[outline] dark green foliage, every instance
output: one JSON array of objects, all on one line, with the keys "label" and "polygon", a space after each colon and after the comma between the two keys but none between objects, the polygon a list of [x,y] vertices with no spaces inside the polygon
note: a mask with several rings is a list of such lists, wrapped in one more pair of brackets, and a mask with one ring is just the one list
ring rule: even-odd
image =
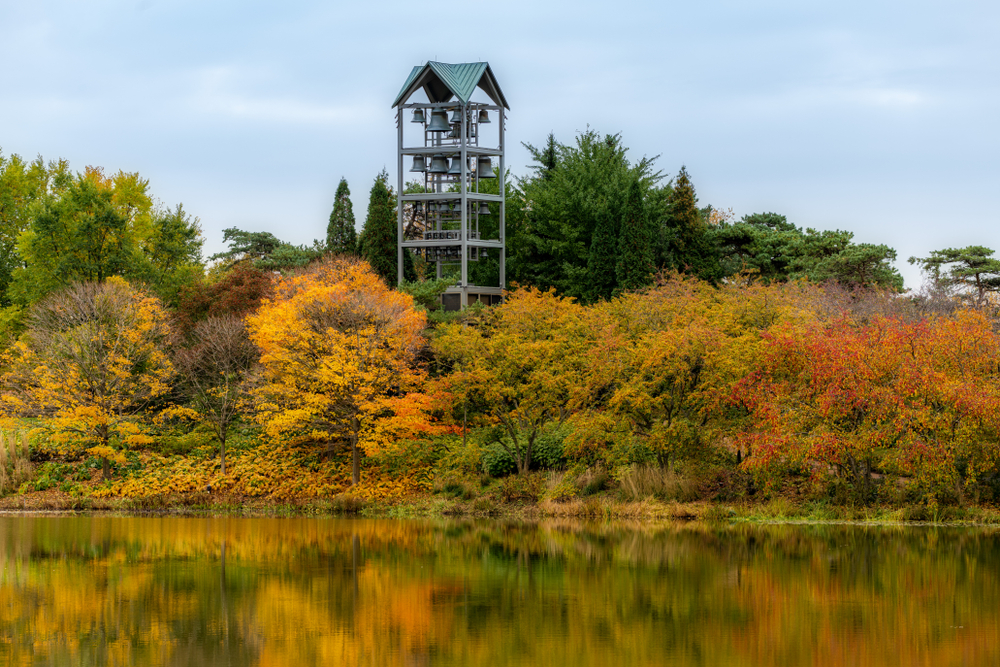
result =
[{"label": "dark green foliage", "polygon": [[592,239],[588,261],[588,272],[590,279],[590,289],[587,295],[588,300],[593,301],[611,298],[618,287],[618,276],[617,272],[620,222],[618,211],[609,207],[599,215]]},{"label": "dark green foliage", "polygon": [[[363,230],[358,242],[358,252],[389,285],[397,285],[397,225],[396,200],[388,181],[388,174],[384,169],[376,178],[371,189],[367,214]],[[411,281],[416,279],[411,255],[404,252],[404,278]]]},{"label": "dark green foliage", "polygon": [[357,235],[349,188],[346,179],[342,177],[336,192],[334,205],[328,222],[326,241],[326,251],[334,253],[355,253],[357,244]]},{"label": "dark green foliage", "polygon": [[[632,165],[626,157],[627,149],[621,143],[620,135],[601,135],[589,129],[579,135],[574,146],[561,145],[553,140],[544,152],[528,146],[538,164],[535,176],[519,183],[524,194],[526,215],[523,224],[517,229],[508,228],[509,250],[508,275],[511,281],[543,288],[555,287],[562,294],[585,299],[592,290],[588,266],[598,219],[623,198],[629,183],[637,180],[644,200],[662,176],[653,170],[654,158],[644,158]],[[551,159],[550,147],[555,151],[555,161]]]},{"label": "dark green foliage", "polygon": [[455,283],[451,278],[442,278],[440,279],[426,279],[422,281],[405,281],[399,286],[399,290],[413,296],[415,304],[429,311],[436,311],[441,309],[441,295]]},{"label": "dark green foliage", "polygon": [[[535,441],[532,453],[531,470],[540,470],[555,469],[564,466],[566,461],[563,447],[566,431],[558,425],[545,430],[538,435]],[[484,447],[482,454],[482,459],[483,472],[493,477],[501,477],[518,472],[516,463],[508,451],[498,442],[492,442]],[[511,446],[509,436],[502,436],[507,445]]]},{"label": "dark green foliage", "polygon": [[961,249],[950,248],[932,251],[930,256],[925,258],[909,257],[909,263],[919,265],[923,272],[927,274],[936,287],[955,290],[969,294],[977,307],[985,304],[987,293],[1000,291],[1000,259],[993,258],[994,250],[983,246],[969,246]]},{"label": "dark green foliage", "polygon": [[718,250],[723,275],[733,275],[742,271],[750,271],[766,282],[783,281],[803,278],[818,282],[834,281],[850,287],[873,287],[902,289],[902,276],[890,263],[896,258],[895,250],[884,245],[853,243],[853,233],[841,230],[819,231],[812,229],[801,230],[782,216],[771,212],[747,216],[735,224],[724,223],[710,230],[711,237]]},{"label": "dark green foliage", "polygon": [[641,186],[636,179],[629,184],[622,212],[622,218],[618,238],[618,256],[615,270],[620,290],[635,290],[650,285],[654,271],[653,260],[653,232],[643,203]]},{"label": "dark green foliage", "polygon": [[227,260],[227,265],[232,266],[240,262],[250,262],[254,266],[263,270],[274,271],[285,271],[303,267],[325,255],[325,245],[315,240],[312,246],[297,246],[281,241],[269,232],[249,232],[235,228],[224,229],[223,241],[229,244],[229,250],[211,256],[213,260]]},{"label": "dark green foliage", "polygon": [[533,160],[539,164],[530,166],[536,173],[537,177],[547,180],[551,179],[558,164],[558,157],[561,146],[555,140],[554,133],[550,132],[547,138],[545,148],[539,149],[528,143],[522,141],[522,145],[528,150],[531,155]]},{"label": "dark green foliage", "polygon": [[667,201],[667,208],[662,237],[665,247],[663,254],[663,268],[673,268],[679,271],[690,274],[711,282],[716,282],[723,277],[722,270],[719,264],[716,247],[709,235],[708,226],[697,206],[697,199],[694,187],[686,170],[682,165]]}]

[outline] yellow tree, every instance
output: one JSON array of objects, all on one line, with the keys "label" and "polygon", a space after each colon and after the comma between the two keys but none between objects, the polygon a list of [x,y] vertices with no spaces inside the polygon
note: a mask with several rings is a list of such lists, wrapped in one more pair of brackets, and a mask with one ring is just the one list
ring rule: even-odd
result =
[{"label": "yellow tree", "polygon": [[455,370],[444,382],[500,426],[507,439],[498,437],[497,441],[511,456],[522,474],[530,468],[536,437],[548,423],[564,421],[574,406],[580,402],[587,389],[584,374],[593,345],[593,330],[585,309],[570,298],[559,297],[553,292],[527,288],[508,293],[504,304],[486,312],[474,326],[451,324],[444,326],[435,341],[435,352]]},{"label": "yellow tree", "polygon": [[51,432],[56,441],[75,441],[91,445],[89,452],[102,459],[105,478],[109,474],[109,460],[123,457],[115,446],[143,442],[135,417],[149,406],[151,401],[167,393],[173,368],[163,349],[169,332],[167,316],[159,301],[116,277],[102,282],[77,283],[44,299],[30,309],[26,333],[5,353],[2,404],[8,416],[44,416],[42,428]]},{"label": "yellow tree", "polygon": [[340,255],[315,264],[299,274],[283,278],[276,287],[273,299],[265,300],[257,313],[246,318],[251,339],[261,351],[262,378],[255,390],[259,421],[271,437],[304,436],[332,444],[349,440],[352,452],[352,481],[357,485],[360,475],[360,448],[371,454],[385,443],[379,442],[379,422],[391,415],[387,400],[418,387],[424,376],[416,366],[416,356],[425,343],[421,333],[426,324],[425,315],[415,310],[411,296],[388,288],[367,263]]}]

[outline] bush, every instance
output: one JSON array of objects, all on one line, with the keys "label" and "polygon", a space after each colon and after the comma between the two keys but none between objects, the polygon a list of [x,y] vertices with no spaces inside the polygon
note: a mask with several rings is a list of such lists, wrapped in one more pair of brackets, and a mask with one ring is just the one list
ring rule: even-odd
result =
[{"label": "bush", "polygon": [[[564,441],[567,434],[565,429],[559,426],[550,426],[542,431],[537,437],[533,449],[530,470],[549,470],[563,467],[566,462],[564,451]],[[490,476],[497,478],[506,476],[517,472],[517,466],[513,458],[503,446],[495,441],[483,447],[481,458],[483,471]],[[509,437],[504,436],[502,439],[505,444],[512,446]]]}]

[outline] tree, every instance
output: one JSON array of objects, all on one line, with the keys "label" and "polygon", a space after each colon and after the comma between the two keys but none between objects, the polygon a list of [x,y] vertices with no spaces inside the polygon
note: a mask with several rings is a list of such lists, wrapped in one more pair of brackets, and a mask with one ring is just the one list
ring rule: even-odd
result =
[{"label": "tree", "polygon": [[651,281],[654,270],[653,259],[653,236],[647,213],[643,205],[641,187],[637,179],[629,184],[622,212],[622,221],[619,229],[617,262],[615,269],[619,288],[623,290],[635,290],[648,285]]},{"label": "tree", "polygon": [[896,259],[896,252],[888,246],[853,242],[853,233],[842,230],[829,230],[801,229],[788,222],[784,216],[773,213],[747,215],[735,224],[723,223],[710,230],[710,235],[719,252],[722,275],[732,275],[744,271],[750,272],[765,283],[799,279],[806,279],[816,282],[835,281],[847,287],[854,287],[899,290],[903,285],[902,275],[890,264]]},{"label": "tree", "polygon": [[2,403],[7,415],[45,417],[39,428],[49,431],[56,441],[75,441],[91,445],[89,452],[102,459],[104,476],[108,476],[110,459],[122,461],[121,445],[146,443],[134,418],[155,399],[167,394],[174,368],[164,351],[169,331],[167,315],[158,300],[115,276],[103,282],[79,282],[49,296],[31,308],[25,334],[5,353]]},{"label": "tree", "polygon": [[[395,195],[388,183],[388,174],[384,169],[375,179],[371,189],[367,214],[362,233],[358,242],[358,254],[369,263],[373,270],[389,285],[397,285],[397,245],[398,237]],[[411,253],[404,253],[404,279],[412,281],[416,279]]]},{"label": "tree", "polygon": [[590,277],[588,269],[595,230],[601,217],[623,199],[631,181],[638,181],[644,202],[663,175],[652,169],[656,158],[643,158],[632,165],[626,157],[627,149],[622,144],[620,135],[600,135],[590,128],[577,136],[575,145],[569,146],[552,142],[549,147],[557,153],[556,166],[551,168],[550,152],[529,148],[538,163],[535,176],[518,182],[524,196],[525,219],[518,229],[508,230],[508,275],[511,281],[547,289],[553,286],[559,293],[585,299],[591,291]]},{"label": "tree", "polygon": [[334,205],[328,222],[326,241],[326,251],[336,253],[354,253],[357,246],[357,233],[355,227],[355,222],[348,184],[345,178],[341,178],[336,191]]},{"label": "tree", "polygon": [[467,401],[491,424],[500,427],[492,433],[496,442],[508,452],[522,474],[529,470],[538,436],[549,423],[565,421],[580,396],[584,368],[589,357],[593,329],[585,318],[585,310],[570,298],[560,297],[552,290],[542,292],[532,287],[509,293],[504,303],[483,313],[474,327],[454,323],[443,326],[432,344],[441,362],[449,365],[454,371],[442,381],[446,389]]},{"label": "tree", "polygon": [[422,331],[427,322],[423,314],[414,308],[412,296],[390,289],[367,263],[340,255],[317,263],[300,273],[279,279],[273,299],[265,301],[256,314],[247,317],[250,339],[261,351],[262,378],[255,392],[258,403],[258,419],[270,436],[277,438],[298,436],[327,443],[330,449],[336,442],[349,442],[352,455],[352,483],[360,481],[360,450],[372,453],[385,444],[377,439],[379,422],[391,416],[386,400],[415,389],[424,375],[415,365],[417,352],[423,347]]},{"label": "tree", "polygon": [[229,244],[229,250],[213,255],[211,260],[224,260],[228,268],[242,262],[249,262],[255,267],[268,271],[287,271],[301,268],[322,257],[325,252],[325,246],[318,241],[314,241],[312,246],[297,246],[280,240],[269,232],[249,232],[235,228],[224,229],[223,241]]},{"label": "tree", "polygon": [[22,261],[17,252],[18,237],[28,229],[36,205],[52,193],[64,189],[71,179],[66,161],[51,162],[46,165],[40,157],[29,163],[15,153],[6,159],[0,151],[0,304],[10,306],[8,291],[15,269],[21,265]]},{"label": "tree", "polygon": [[599,215],[592,238],[587,267],[590,278],[590,289],[587,296],[591,302],[611,298],[618,286],[619,282],[617,271],[619,242],[621,221],[618,215],[618,211],[609,207]]},{"label": "tree", "polygon": [[202,240],[198,220],[187,215],[180,205],[172,210],[157,208],[148,192],[148,181],[135,173],[119,172],[113,176],[106,176],[101,168],[87,167],[83,174],[71,175],[58,171],[64,167],[49,165],[58,172],[52,179],[53,184],[32,207],[28,226],[18,238],[19,266],[13,273],[10,297],[23,305],[34,303],[49,293],[77,281],[102,281],[111,276],[120,276],[134,283],[144,283],[154,292],[174,304],[179,286],[202,274],[201,253]]},{"label": "tree", "polygon": [[195,325],[190,337],[193,342],[190,346],[178,348],[175,354],[175,363],[184,384],[184,391],[199,419],[210,425],[220,444],[221,474],[226,475],[226,443],[229,426],[239,417],[238,404],[243,392],[244,380],[257,359],[257,350],[250,341],[243,319],[231,313],[208,317]]},{"label": "tree", "polygon": [[961,249],[950,248],[932,251],[930,256],[925,258],[909,257],[909,263],[918,265],[937,287],[956,290],[960,293],[971,296],[975,306],[980,309],[986,302],[988,293],[1000,292],[1000,259],[993,258],[994,250],[983,246],[969,246]]},{"label": "tree", "polygon": [[19,252],[26,265],[15,271],[13,289],[23,303],[32,303],[53,291],[77,281],[102,282],[111,276],[125,274],[133,264],[134,240],[125,215],[115,208],[113,190],[102,187],[89,178],[78,177],[59,198],[52,198],[44,203],[19,241]]},{"label": "tree", "polygon": [[664,235],[665,248],[663,254],[665,266],[714,282],[722,277],[715,245],[711,241],[707,225],[697,207],[697,195],[686,169],[683,165],[673,184],[673,189],[667,200],[667,212],[664,225],[668,233]]},{"label": "tree", "polygon": [[263,300],[272,294],[273,284],[273,275],[256,267],[249,263],[243,262],[233,266],[228,270],[217,270],[205,278],[200,279],[182,287],[179,292],[178,305],[174,312],[174,322],[183,338],[189,334],[197,323],[208,318],[232,315],[241,318],[257,310]]}]

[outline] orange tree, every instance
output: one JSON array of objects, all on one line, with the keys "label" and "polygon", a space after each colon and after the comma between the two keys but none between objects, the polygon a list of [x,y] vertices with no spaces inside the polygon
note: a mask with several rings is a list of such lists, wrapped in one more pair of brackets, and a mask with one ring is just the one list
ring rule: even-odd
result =
[{"label": "orange tree", "polygon": [[273,298],[264,300],[258,312],[246,318],[251,341],[260,349],[262,374],[254,390],[257,406],[257,417],[268,435],[277,438],[300,436],[328,443],[331,450],[335,441],[350,442],[352,454],[352,482],[357,485],[360,475],[360,449],[372,454],[385,444],[378,435],[386,432],[379,423],[393,416],[389,400],[419,387],[424,375],[416,366],[416,355],[425,343],[421,333],[426,323],[425,316],[414,308],[412,296],[389,289],[367,263],[344,256],[324,259],[299,273],[278,280]]},{"label": "orange tree", "polygon": [[468,326],[457,322],[443,326],[434,342],[434,349],[442,363],[450,365],[453,372],[442,380],[443,385],[475,407],[487,421],[500,427],[495,439],[510,455],[521,474],[529,470],[537,437],[547,424],[564,421],[574,406],[580,404],[588,389],[585,374],[594,341],[594,329],[587,316],[588,311],[569,298],[556,296],[555,292],[526,288],[508,293],[504,304],[484,312]]},{"label": "orange tree", "polygon": [[743,464],[747,469],[766,474],[796,460],[821,475],[829,468],[850,482],[865,503],[875,499],[875,471],[897,470],[913,474],[930,498],[962,493],[963,483],[975,482],[983,474],[996,472],[999,444],[997,414],[1000,405],[997,362],[1000,357],[1000,345],[987,320],[977,313],[961,312],[952,317],[914,321],[879,317],[860,325],[845,318],[829,324],[781,325],[767,339],[765,352],[755,370],[736,386],[733,398],[748,409],[752,420],[739,439],[754,452]]},{"label": "orange tree", "polygon": [[43,416],[41,428],[50,432],[56,442],[76,441],[91,445],[89,452],[102,459],[104,476],[108,476],[110,460],[123,461],[120,445],[145,443],[136,418],[153,400],[168,393],[173,368],[163,348],[168,335],[167,316],[159,301],[117,277],[101,282],[78,283],[49,296],[31,308],[25,333],[4,355],[2,407],[9,416]]}]

